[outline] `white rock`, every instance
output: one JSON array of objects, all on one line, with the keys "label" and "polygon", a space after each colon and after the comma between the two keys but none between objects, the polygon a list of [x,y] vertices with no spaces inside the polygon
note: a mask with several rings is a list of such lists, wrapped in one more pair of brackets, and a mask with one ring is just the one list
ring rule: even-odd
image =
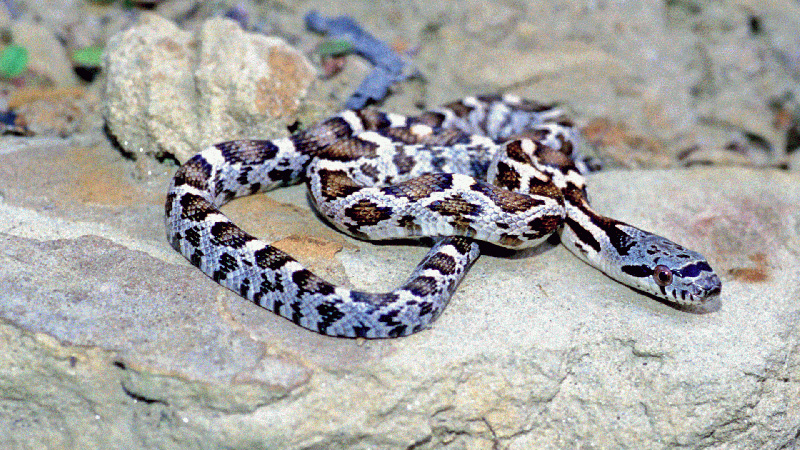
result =
[{"label": "white rock", "polygon": [[106,107],[104,113],[110,129],[124,148],[131,153],[157,155],[172,154],[182,163],[200,149],[212,143],[237,138],[267,138],[286,134],[285,126],[291,122],[314,77],[313,68],[305,58],[281,39],[244,32],[235,22],[224,19],[211,19],[205,22],[195,34],[182,31],[173,23],[156,15],[145,14],[137,26],[116,35],[110,40],[104,68],[106,75]]}]

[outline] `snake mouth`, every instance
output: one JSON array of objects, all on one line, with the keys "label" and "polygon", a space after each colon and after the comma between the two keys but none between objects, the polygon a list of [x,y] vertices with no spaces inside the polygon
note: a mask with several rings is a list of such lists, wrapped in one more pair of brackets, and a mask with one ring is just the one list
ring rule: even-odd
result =
[{"label": "snake mouth", "polygon": [[721,284],[716,286],[710,290],[706,293],[706,298],[711,298],[719,296],[721,293]]},{"label": "snake mouth", "polygon": [[708,287],[700,287],[694,286],[694,289],[681,291],[676,291],[673,295],[678,301],[679,304],[690,307],[693,306],[702,306],[712,302],[720,296],[721,292],[721,282],[717,282]]},{"label": "snake mouth", "polygon": [[721,293],[721,283],[717,280],[712,286],[702,290],[698,294],[692,295],[693,299],[697,301],[702,304],[707,303],[719,297]]}]

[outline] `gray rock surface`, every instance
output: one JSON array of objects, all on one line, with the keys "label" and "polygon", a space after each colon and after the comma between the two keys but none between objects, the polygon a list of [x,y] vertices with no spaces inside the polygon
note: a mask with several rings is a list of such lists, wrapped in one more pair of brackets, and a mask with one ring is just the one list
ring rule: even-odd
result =
[{"label": "gray rock surface", "polygon": [[[597,210],[674,239],[705,254],[723,279],[722,299],[705,313],[683,312],[626,288],[577,260],[561,246],[482,255],[435,326],[409,338],[382,341],[336,340],[305,331],[217,286],[170,248],[163,237],[163,202],[172,166],[152,166],[151,176],[115,151],[97,131],[69,139],[0,137],[0,430],[0,448],[560,449],[565,448],[629,448],[792,449],[800,438],[800,177],[786,172],[729,167],[605,172],[589,177],[589,190]],[[190,33],[152,15],[115,39],[107,64],[109,127],[131,153],[174,151],[180,161],[206,143],[246,135],[275,136],[302,111],[305,84],[291,85],[284,111],[257,107],[253,79],[273,69],[255,49],[280,49],[308,84],[313,74],[302,56],[319,40],[302,32],[302,13],[314,7],[328,14],[349,13],[374,34],[400,48],[420,46],[414,59],[428,79],[421,93],[406,83],[388,101],[387,109],[408,112],[415,102],[431,105],[481,91],[507,90],[534,98],[561,101],[593,141],[624,165],[669,166],[684,147],[698,144],[704,152],[720,150],[734,133],[757,132],[778,145],[783,136],[773,127],[769,99],[797,89],[794,80],[798,5],[773,2],[535,2],[322,2],[314,0],[267,11],[273,27],[298,36],[297,50],[273,39],[252,36],[223,20],[203,21]],[[366,290],[385,290],[402,282],[425,252],[425,247],[368,244],[348,238],[322,224],[310,209],[302,185],[232,202],[225,210],[242,228],[275,243],[330,280]],[[370,68],[353,58],[339,77],[324,84],[309,102],[343,101]],[[752,33],[752,17],[761,20],[760,33]]]},{"label": "gray rock surface", "polygon": [[[374,341],[332,339],[307,332],[219,287],[176,254],[163,239],[162,205],[167,176],[144,185],[130,176],[135,167],[107,146],[80,149],[48,140],[0,155],[0,185],[4,186],[0,214],[0,340],[0,427],[6,429],[0,447],[145,448],[568,448],[588,445],[594,448],[789,448],[800,430],[800,346],[797,251],[800,238],[800,180],[797,175],[740,169],[601,173],[590,178],[591,193],[599,210],[673,238],[705,253],[725,281],[721,302],[704,315],[680,311],[621,286],[576,259],[561,246],[481,257],[434,328],[405,339]],[[377,246],[344,237],[317,222],[300,186],[234,202],[226,210],[242,226],[283,246],[325,276],[367,290],[384,290],[402,281],[425,251],[422,247]]]},{"label": "gray rock surface", "polygon": [[58,39],[49,29],[37,23],[26,21],[18,21],[10,24],[13,42],[29,50],[29,63],[28,68],[40,74],[57,87],[78,85],[78,80],[72,69],[72,64],[70,60]]},{"label": "gray rock surface", "polygon": [[[272,30],[296,44],[286,52],[310,55],[322,38],[305,31],[302,16],[314,8],[327,15],[351,14],[363,27],[401,51],[409,51],[426,81],[400,84],[384,106],[390,110],[411,114],[419,105],[434,106],[471,93],[507,91],[543,101],[561,103],[587,131],[587,138],[603,150],[604,157],[626,167],[669,167],[682,154],[690,162],[744,163],[753,159],[764,165],[786,162],[786,125],[780,125],[780,99],[800,98],[797,30],[800,26],[800,5],[742,0],[719,2],[590,2],[583,4],[555,0],[533,4],[485,1],[376,3],[368,0],[336,3],[317,0],[264,9],[255,25]],[[256,51],[267,38],[239,30],[229,22],[218,20],[196,22],[194,32],[182,31],[170,22],[146,14],[137,26],[111,40],[108,64],[111,129],[126,149],[134,153],[173,153],[183,162],[186,155],[218,139],[281,134],[295,118],[307,123],[337,110],[372,68],[357,57],[349,57],[343,73],[303,96],[313,74],[298,60],[290,65],[305,80],[296,86],[283,86],[282,98],[299,100],[280,116],[265,112],[250,96],[262,70],[269,71]],[[750,137],[765,143],[771,152],[757,146],[744,158]],[[209,53],[196,52],[187,42],[206,42]]]}]

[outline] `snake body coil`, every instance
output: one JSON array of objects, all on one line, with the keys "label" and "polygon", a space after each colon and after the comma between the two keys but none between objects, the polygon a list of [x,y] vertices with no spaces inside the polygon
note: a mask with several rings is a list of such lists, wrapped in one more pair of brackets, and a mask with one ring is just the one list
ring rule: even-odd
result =
[{"label": "snake body coil", "polygon": [[[514,249],[536,246],[556,231],[564,245],[579,258],[628,286],[679,304],[701,304],[719,294],[722,284],[703,256],[666,239],[593,212],[587,200],[581,160],[571,154],[576,131],[558,110],[511,96],[494,97],[470,97],[412,118],[370,110],[346,111],[287,138],[261,141],[241,140],[216,144],[197,154],[177,171],[169,188],[166,204],[166,229],[169,242],[194,265],[222,285],[307,329],[331,336],[376,338],[404,336],[425,328],[442,312],[453,292],[479,254],[478,240]],[[305,181],[317,208],[334,226],[355,237],[376,240],[429,236],[439,239],[405,284],[388,293],[364,293],[331,284],[318,277],[287,254],[241,230],[218,210],[230,199]]]}]

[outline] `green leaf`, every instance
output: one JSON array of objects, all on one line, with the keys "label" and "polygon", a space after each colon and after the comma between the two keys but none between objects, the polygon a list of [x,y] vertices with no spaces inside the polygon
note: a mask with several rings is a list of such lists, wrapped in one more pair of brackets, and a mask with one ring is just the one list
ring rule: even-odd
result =
[{"label": "green leaf", "polygon": [[353,50],[353,45],[350,41],[344,40],[330,40],[324,42],[317,46],[316,51],[319,54],[325,56],[334,56],[343,55],[349,53]]},{"label": "green leaf", "polygon": [[29,54],[26,48],[15,44],[11,44],[5,48],[0,53],[0,76],[7,78],[13,78],[18,76],[26,70],[28,63]]},{"label": "green leaf", "polygon": [[72,54],[72,59],[77,65],[87,67],[99,67],[102,63],[102,59],[104,50],[102,47],[94,46],[75,50]]}]

